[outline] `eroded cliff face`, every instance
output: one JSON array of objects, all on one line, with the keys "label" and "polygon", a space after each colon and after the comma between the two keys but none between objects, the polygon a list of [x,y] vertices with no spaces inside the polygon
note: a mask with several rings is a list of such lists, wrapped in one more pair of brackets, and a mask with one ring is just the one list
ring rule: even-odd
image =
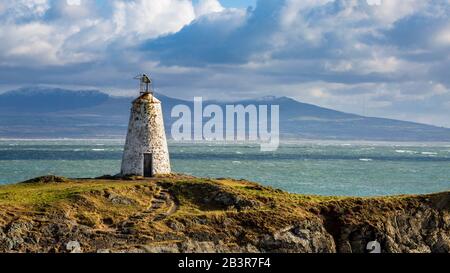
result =
[{"label": "eroded cliff face", "polygon": [[163,178],[120,180],[116,179],[74,180],[59,178],[40,178],[25,184],[0,187],[0,252],[302,252],[322,253],[333,252],[366,252],[367,243],[376,240],[380,243],[382,252],[450,252],[450,192],[430,195],[375,198],[344,198],[309,196],[290,194],[250,182],[225,179],[202,179],[184,176],[173,176]]},{"label": "eroded cliff face", "polygon": [[419,252],[450,252],[450,239],[449,196],[448,192],[436,195],[396,198],[357,200],[348,200],[340,202],[333,202],[322,209],[321,213],[325,220],[324,224],[327,230],[334,238],[337,252],[365,252],[368,241],[375,240],[381,243],[381,251],[390,253]]}]

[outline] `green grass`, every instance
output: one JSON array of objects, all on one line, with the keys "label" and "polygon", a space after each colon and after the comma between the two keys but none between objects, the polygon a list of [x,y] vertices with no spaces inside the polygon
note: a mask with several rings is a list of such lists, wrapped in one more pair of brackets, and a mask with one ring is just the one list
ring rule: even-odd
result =
[{"label": "green grass", "polygon": [[48,205],[63,200],[67,200],[77,195],[88,192],[116,188],[133,186],[139,184],[131,182],[124,183],[111,182],[107,183],[100,181],[81,181],[79,182],[49,183],[48,184],[40,183],[36,183],[18,184],[3,186],[0,187],[0,205],[33,206]]},{"label": "green grass", "polygon": [[[151,180],[153,183],[158,182],[173,193],[179,203],[181,209],[178,213],[197,213],[217,210],[213,208],[202,207],[202,201],[206,193],[216,191],[218,186],[221,190],[249,199],[261,201],[263,203],[275,203],[279,206],[285,206],[298,205],[304,203],[322,203],[334,201],[375,200],[379,200],[383,199],[386,202],[393,202],[410,198],[412,196],[398,196],[380,197],[362,198],[292,194],[276,189],[259,185],[259,184],[242,180],[197,178],[193,177],[173,176],[175,177],[156,178]],[[74,197],[87,193],[95,191],[114,190],[125,191],[139,185],[148,185],[150,180],[98,180],[92,179],[76,180],[64,179],[64,182],[56,183],[39,183],[40,178],[36,178],[34,183],[24,183],[4,186],[0,186],[0,205],[19,206],[37,206],[48,205],[65,200],[70,201]]]}]

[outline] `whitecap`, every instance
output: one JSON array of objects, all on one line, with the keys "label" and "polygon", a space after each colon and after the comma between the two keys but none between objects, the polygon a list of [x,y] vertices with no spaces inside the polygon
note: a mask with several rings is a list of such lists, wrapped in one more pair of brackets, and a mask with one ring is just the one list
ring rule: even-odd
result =
[{"label": "whitecap", "polygon": [[423,152],[420,154],[425,155],[436,155],[439,153],[433,152]]},{"label": "whitecap", "polygon": [[415,151],[407,150],[395,150],[395,152],[400,153],[405,153],[412,154],[417,153]]},{"label": "whitecap", "polygon": [[234,161],[231,163],[236,164],[241,164],[241,161]]},{"label": "whitecap", "polygon": [[360,158],[359,161],[368,162],[373,161],[373,159],[365,158]]},{"label": "whitecap", "polygon": [[105,151],[105,149],[92,149],[92,151]]}]

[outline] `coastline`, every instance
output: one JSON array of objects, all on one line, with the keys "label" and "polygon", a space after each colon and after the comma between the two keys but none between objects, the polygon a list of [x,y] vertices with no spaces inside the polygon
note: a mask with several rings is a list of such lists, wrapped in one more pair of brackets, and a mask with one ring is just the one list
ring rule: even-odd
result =
[{"label": "coastline", "polygon": [[348,197],[333,197],[293,194],[244,180],[199,178],[185,175],[173,175],[148,179],[137,178],[117,179],[109,176],[96,179],[69,179],[52,176],[42,177],[23,183],[0,187],[0,252],[68,252],[67,243],[78,242],[81,252],[229,252],[364,253],[366,244],[374,240],[380,241],[382,252],[450,252],[450,192],[446,192],[424,195],[410,195],[362,198]]}]

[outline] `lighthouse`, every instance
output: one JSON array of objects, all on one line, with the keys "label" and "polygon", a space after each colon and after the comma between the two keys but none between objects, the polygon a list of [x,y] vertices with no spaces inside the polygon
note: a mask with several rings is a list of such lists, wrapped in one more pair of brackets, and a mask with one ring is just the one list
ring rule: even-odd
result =
[{"label": "lighthouse", "polygon": [[132,103],[127,135],[123,155],[121,167],[121,175],[131,175],[149,177],[171,173],[171,169],[163,118],[161,102],[155,97],[151,87],[152,81],[147,75],[143,74],[136,77],[140,82],[140,95]]}]

